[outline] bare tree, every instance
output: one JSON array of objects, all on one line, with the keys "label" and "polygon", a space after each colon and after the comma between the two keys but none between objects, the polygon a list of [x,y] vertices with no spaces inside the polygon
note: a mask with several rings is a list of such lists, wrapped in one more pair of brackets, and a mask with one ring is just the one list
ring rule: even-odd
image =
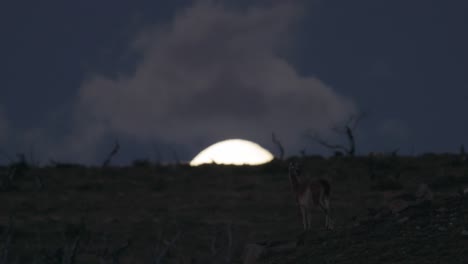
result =
[{"label": "bare tree", "polygon": [[307,133],[306,136],[311,139],[323,146],[334,151],[340,151],[347,154],[349,156],[355,156],[356,151],[355,132],[357,126],[361,120],[365,117],[365,113],[358,113],[360,114],[353,115],[349,118],[345,124],[341,126],[335,126],[331,128],[336,134],[341,135],[345,135],[347,139],[348,145],[330,143],[319,136],[316,132],[312,133]]},{"label": "bare tree", "polygon": [[273,144],[275,144],[279,151],[279,159],[282,160],[283,160],[284,156],[284,150],[283,146],[279,140],[277,138],[275,134],[276,133],[272,133],[272,140]]}]

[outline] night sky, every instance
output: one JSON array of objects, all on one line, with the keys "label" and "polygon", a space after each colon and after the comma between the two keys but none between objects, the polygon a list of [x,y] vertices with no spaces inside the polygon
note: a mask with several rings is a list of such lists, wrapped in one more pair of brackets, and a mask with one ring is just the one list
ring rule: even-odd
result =
[{"label": "night sky", "polygon": [[121,151],[115,162],[128,163],[134,159],[189,160],[202,149],[222,139],[242,138],[254,141],[275,152],[270,136],[273,131],[283,143],[288,155],[295,155],[303,148],[309,153],[327,154],[327,150],[304,137],[305,132],[313,131],[332,141],[339,140],[329,129],[361,111],[366,113],[356,132],[358,153],[363,154],[369,151],[390,151],[399,147],[402,154],[418,154],[426,152],[456,152],[461,144],[468,143],[468,122],[466,102],[468,98],[468,2],[460,0],[388,0],[248,1],[166,0],[168,1],[4,1],[0,5],[0,164],[8,161],[5,155],[13,156],[19,152],[30,153],[42,163],[55,161],[93,163],[101,162],[116,140],[121,143]]}]

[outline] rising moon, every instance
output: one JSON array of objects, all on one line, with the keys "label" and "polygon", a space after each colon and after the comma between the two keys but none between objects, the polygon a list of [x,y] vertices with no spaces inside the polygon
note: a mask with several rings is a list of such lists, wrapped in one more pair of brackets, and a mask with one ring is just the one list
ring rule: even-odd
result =
[{"label": "rising moon", "polygon": [[272,160],[273,156],[270,152],[259,145],[253,142],[241,139],[229,139],[214,144],[201,151],[198,155],[196,155],[190,163],[191,166],[197,166],[202,164],[211,163],[230,165],[258,165],[266,163]]}]

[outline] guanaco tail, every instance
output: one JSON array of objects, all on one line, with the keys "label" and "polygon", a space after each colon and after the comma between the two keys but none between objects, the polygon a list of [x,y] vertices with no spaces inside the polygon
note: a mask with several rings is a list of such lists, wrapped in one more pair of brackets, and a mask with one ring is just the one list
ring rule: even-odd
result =
[{"label": "guanaco tail", "polygon": [[329,215],[330,205],[330,183],[324,179],[319,179],[311,181],[300,180],[301,171],[297,163],[291,162],[289,165],[289,177],[296,200],[301,211],[304,229],[306,231],[311,229],[311,220],[312,210],[318,207],[325,213],[325,228],[330,230],[333,229],[333,222]]}]

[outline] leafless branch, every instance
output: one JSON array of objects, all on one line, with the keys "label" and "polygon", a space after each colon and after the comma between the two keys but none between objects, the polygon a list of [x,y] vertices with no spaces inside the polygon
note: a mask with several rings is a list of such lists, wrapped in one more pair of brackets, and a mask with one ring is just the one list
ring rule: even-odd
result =
[{"label": "leafless branch", "polygon": [[355,130],[360,122],[367,114],[361,112],[355,115],[352,115],[347,121],[345,125],[339,126],[337,125],[330,128],[337,134],[346,136],[348,143],[348,147],[341,144],[332,144],[319,137],[316,133],[312,134],[305,135],[310,138],[326,148],[337,151],[337,150],[345,152],[349,156],[354,156],[356,151],[356,146],[354,134]]},{"label": "leafless branch", "polygon": [[115,141],[115,143],[114,147],[108,155],[104,162],[103,161],[102,167],[107,167],[110,163],[113,157],[117,154],[120,149],[120,145],[118,141]]},{"label": "leafless branch", "polygon": [[284,150],[283,146],[279,140],[277,138],[275,134],[276,133],[272,133],[272,142],[275,144],[279,151],[279,159],[282,160],[283,160],[284,156]]},{"label": "leafless branch", "polygon": [[348,152],[347,150],[348,155],[353,156],[354,156],[355,152],[355,140],[354,136],[353,131],[348,125],[346,128],[346,134],[348,139],[349,145]]},{"label": "leafless branch", "polygon": [[347,148],[340,144],[332,144],[324,140],[316,134],[306,134],[306,138],[307,137],[315,141],[321,145],[327,148],[334,150],[339,150],[347,152],[348,150]]}]

